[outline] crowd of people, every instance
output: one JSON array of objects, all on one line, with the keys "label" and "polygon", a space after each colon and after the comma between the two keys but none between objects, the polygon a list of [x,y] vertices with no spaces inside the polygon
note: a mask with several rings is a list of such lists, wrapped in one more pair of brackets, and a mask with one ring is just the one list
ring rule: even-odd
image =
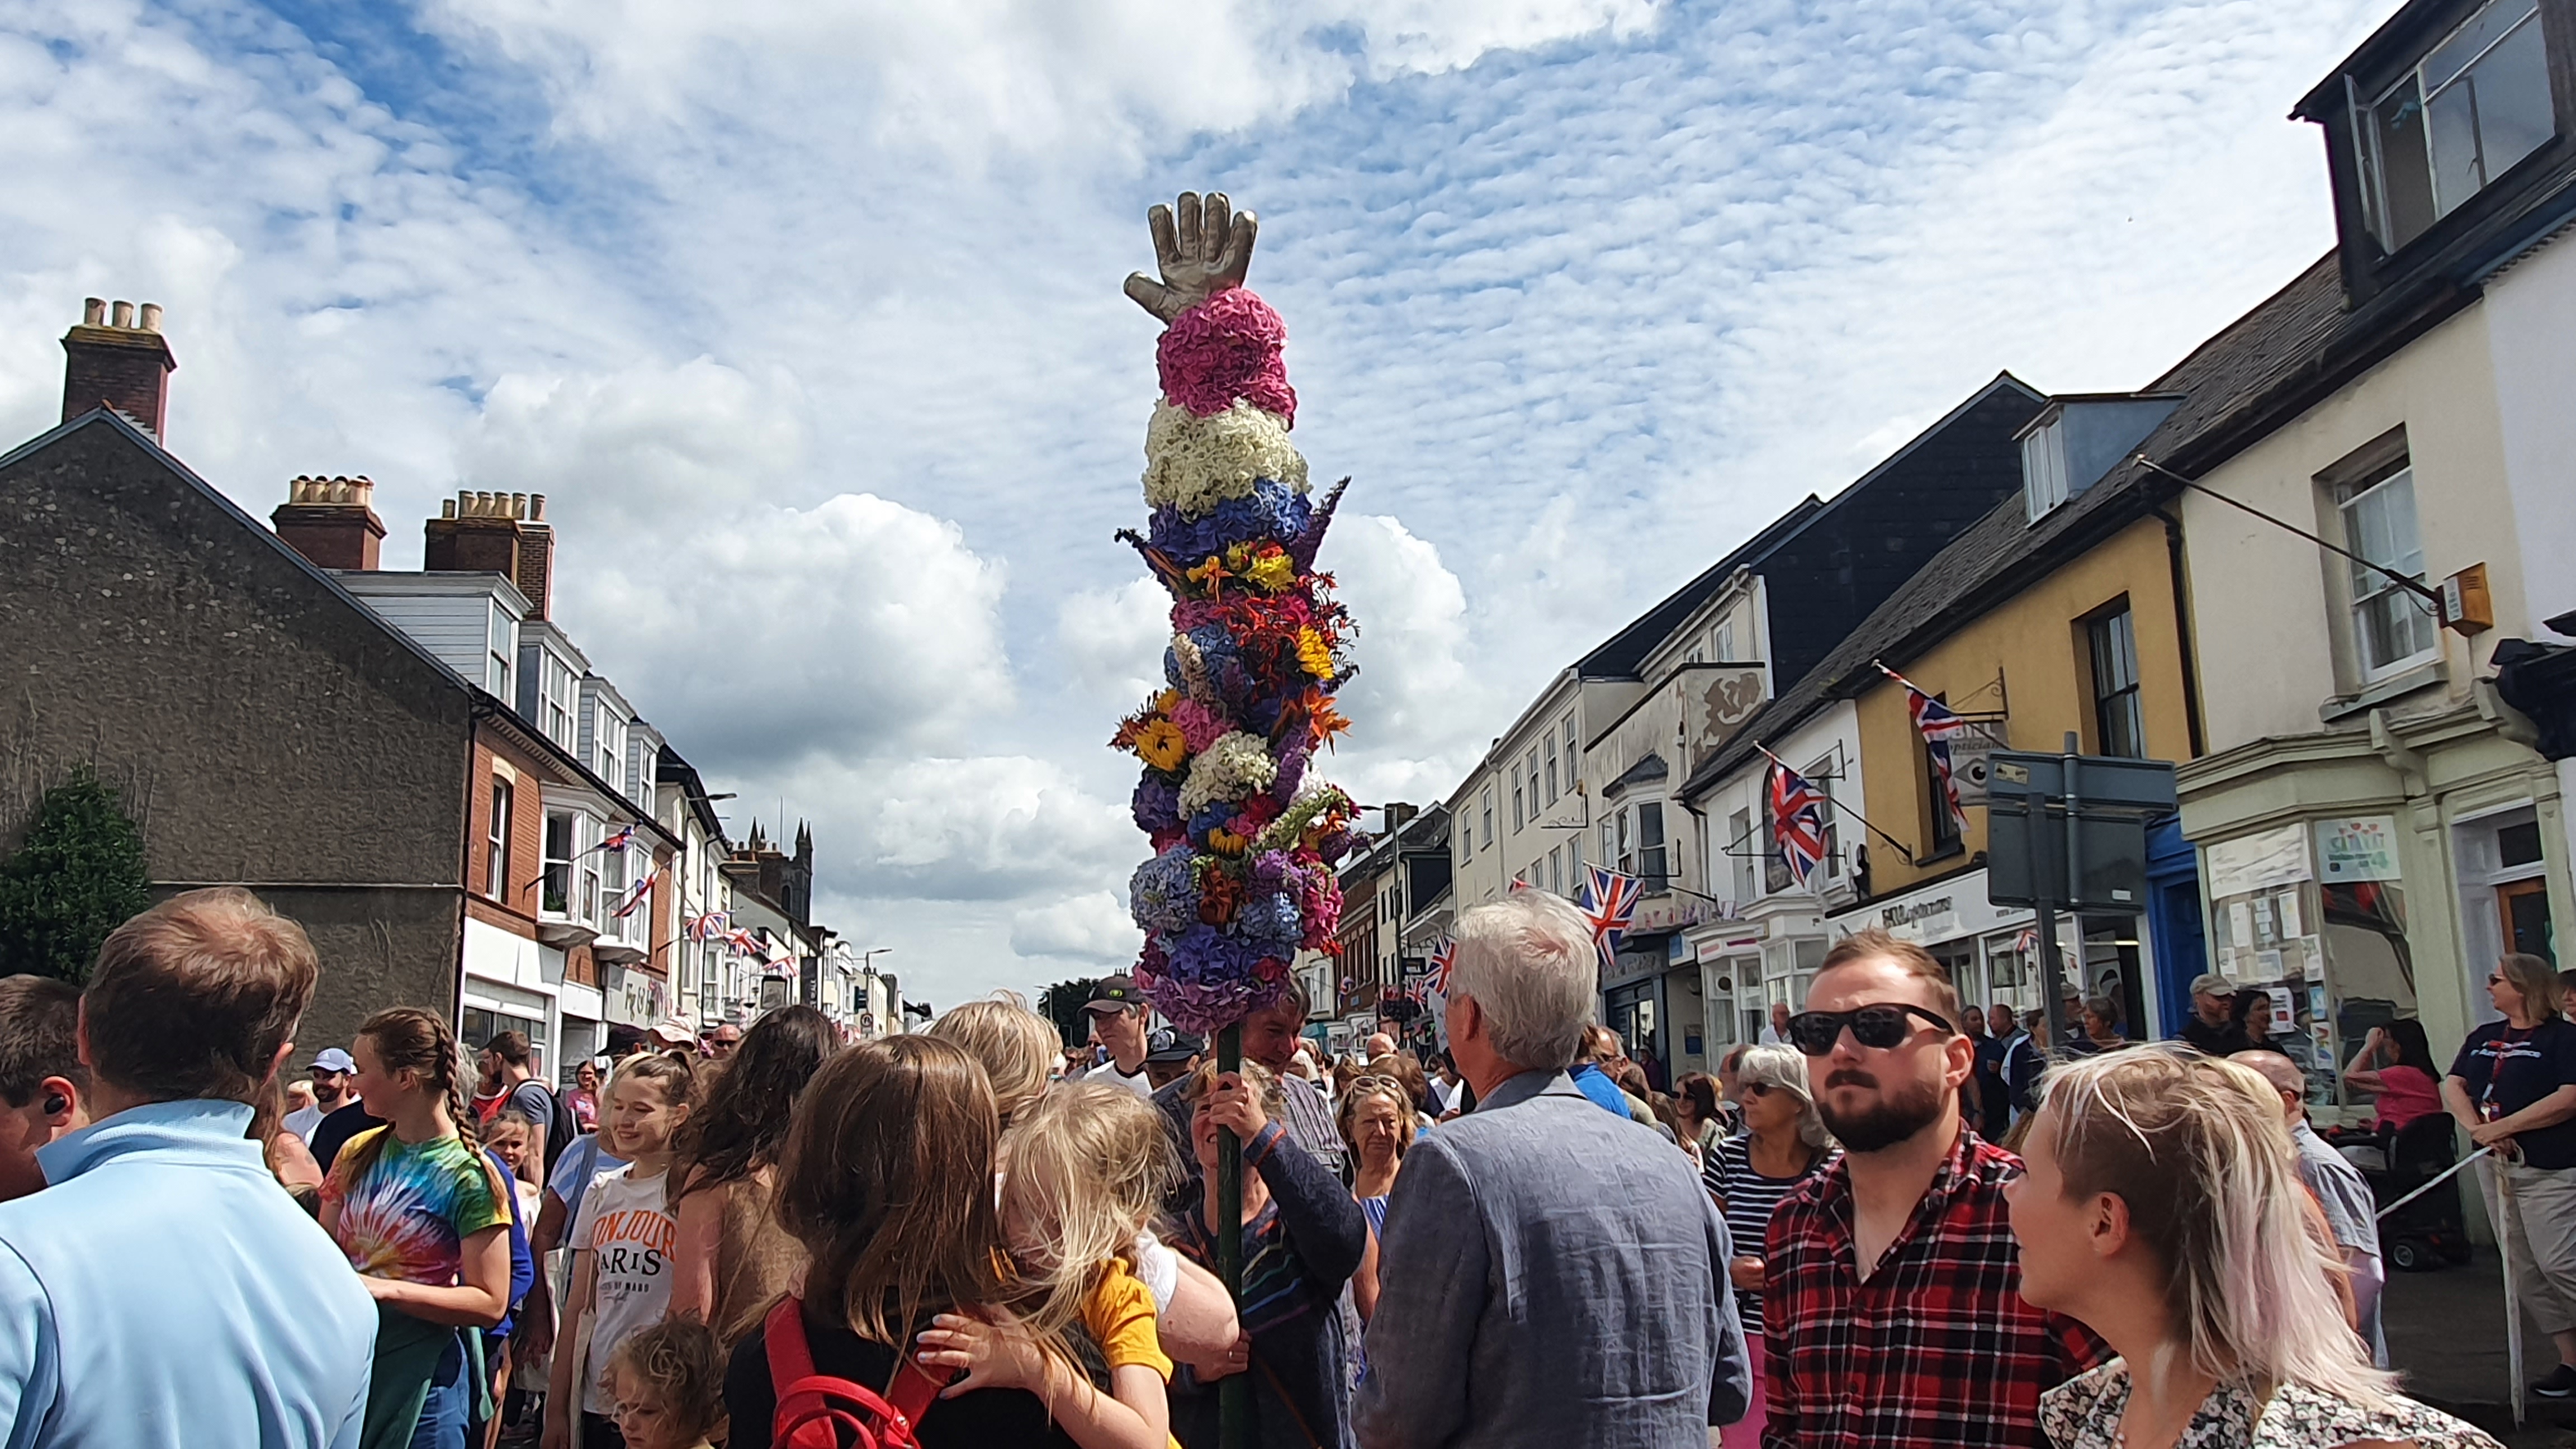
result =
[{"label": "crowd of people", "polygon": [[[2247,1037],[2224,982],[2209,978],[2184,1042],[2131,1046],[2105,1005],[2076,1037],[2031,1047],[2009,1007],[1964,1008],[1937,961],[1878,931],[1840,941],[1766,1038],[1668,1086],[1594,1021],[1597,951],[1589,922],[1554,895],[1518,892],[1459,919],[1441,1055],[1430,1065],[1389,1038],[1337,1059],[1309,1040],[1294,996],[1244,1022],[1240,1070],[1220,1070],[1207,1041],[1162,1029],[1126,978],[1096,988],[1083,1050],[1012,996],[959,1005],[922,1033],[851,1044],[818,1012],[789,1007],[704,1042],[680,1023],[618,1037],[559,1092],[515,1032],[464,1044],[441,1012],[389,1007],[287,1071],[321,964],[301,929],[239,889],[180,894],[112,933],[85,988],[16,977],[0,992],[0,1415],[10,1448],[65,1445],[821,1447],[862,1422],[927,1445],[1214,1449],[1236,1411],[1262,1449],[1561,1444],[1866,1449],[1928,1444],[2076,1449],[2494,1442],[2397,1392],[2377,1329],[2378,1251],[2360,1172],[2307,1124],[2309,1069]],[[2498,1012],[2437,1079],[2420,1026],[2399,1021],[2369,1036],[2342,1074],[2399,1125],[2447,1108],[2478,1144],[2511,1150],[2496,1175],[2504,1231],[2564,1362],[2539,1388],[2576,1389],[2576,1047],[2547,962],[2508,955],[2488,984]],[[1234,1212],[1215,1179],[1239,1142]],[[1239,1248],[1239,1298],[1216,1274]]]}]

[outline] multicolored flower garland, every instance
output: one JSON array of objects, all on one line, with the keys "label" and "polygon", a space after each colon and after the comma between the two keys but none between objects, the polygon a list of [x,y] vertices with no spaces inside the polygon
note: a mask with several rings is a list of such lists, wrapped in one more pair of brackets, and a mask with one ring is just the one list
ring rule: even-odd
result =
[{"label": "multicolored flower garland", "polygon": [[1284,995],[1296,951],[1331,949],[1342,904],[1334,866],[1351,847],[1352,802],[1339,788],[1305,779],[1313,751],[1350,727],[1331,700],[1354,671],[1346,650],[1354,624],[1312,564],[1342,490],[1338,483],[1319,504],[1309,500],[1306,463],[1288,439],[1297,403],[1281,360],[1285,324],[1259,297],[1239,285],[1215,292],[1171,321],[1156,350],[1163,396],[1147,429],[1144,491],[1153,510],[1148,533],[1122,532],[1174,597],[1163,691],[1123,722],[1112,742],[1144,763],[1132,811],[1156,852],[1131,878],[1131,910],[1148,937],[1134,974],[1153,1005],[1182,1028],[1212,1033]]}]

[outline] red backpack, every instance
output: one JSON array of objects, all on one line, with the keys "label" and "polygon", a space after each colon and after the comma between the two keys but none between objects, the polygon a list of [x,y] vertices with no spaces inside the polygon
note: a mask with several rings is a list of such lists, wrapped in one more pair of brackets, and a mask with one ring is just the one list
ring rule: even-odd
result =
[{"label": "red backpack", "polygon": [[764,1337],[775,1397],[771,1439],[774,1449],[917,1449],[916,1426],[953,1374],[941,1374],[907,1354],[886,1397],[854,1381],[817,1373],[811,1357],[799,1298],[791,1296],[778,1303],[764,1319]]}]

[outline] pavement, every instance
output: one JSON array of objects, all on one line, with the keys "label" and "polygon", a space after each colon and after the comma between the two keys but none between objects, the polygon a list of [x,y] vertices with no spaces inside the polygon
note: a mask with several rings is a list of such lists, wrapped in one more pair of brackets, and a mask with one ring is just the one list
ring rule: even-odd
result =
[{"label": "pavement", "polygon": [[[2513,1425],[2502,1287],[2494,1248],[2479,1244],[2469,1265],[2424,1272],[2391,1272],[2383,1297],[2383,1326],[2405,1393],[2485,1428],[2514,1449],[2576,1449],[2576,1400],[2527,1399],[2527,1422],[2519,1430]],[[2551,1341],[2526,1319],[2524,1334],[2526,1381],[2541,1376],[2556,1360]]]}]

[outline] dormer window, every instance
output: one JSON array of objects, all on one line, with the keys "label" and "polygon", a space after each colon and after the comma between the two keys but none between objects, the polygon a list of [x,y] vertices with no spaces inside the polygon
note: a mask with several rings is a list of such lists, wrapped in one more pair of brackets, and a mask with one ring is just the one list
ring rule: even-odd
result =
[{"label": "dormer window", "polygon": [[2390,252],[2402,247],[2552,138],[2556,128],[2538,0],[2491,0],[2376,98],[2353,97],[2363,216],[2374,237]]},{"label": "dormer window", "polygon": [[2027,519],[2033,523],[2065,502],[2069,495],[2065,432],[2062,416],[2052,416],[2022,437],[2023,475]]}]

